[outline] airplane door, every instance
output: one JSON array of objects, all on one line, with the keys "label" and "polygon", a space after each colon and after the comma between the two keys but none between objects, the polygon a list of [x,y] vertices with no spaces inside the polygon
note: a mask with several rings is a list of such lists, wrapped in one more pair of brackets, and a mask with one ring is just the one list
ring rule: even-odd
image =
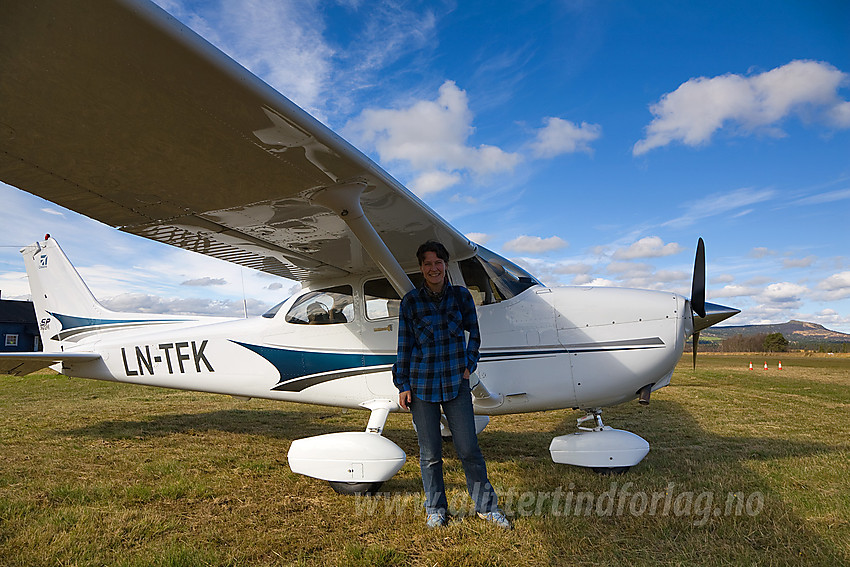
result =
[{"label": "airplane door", "polygon": [[396,292],[385,278],[365,281],[358,296],[359,312],[363,323],[360,328],[362,344],[366,351],[366,363],[375,362],[367,369],[366,380],[369,391],[377,397],[396,400],[399,392],[392,382],[391,366],[394,362],[397,349],[398,315],[401,301]]}]

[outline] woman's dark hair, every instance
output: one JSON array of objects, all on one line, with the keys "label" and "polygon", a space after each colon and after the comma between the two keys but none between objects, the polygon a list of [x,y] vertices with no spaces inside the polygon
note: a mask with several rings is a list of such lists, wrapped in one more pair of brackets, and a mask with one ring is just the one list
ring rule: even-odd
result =
[{"label": "woman's dark hair", "polygon": [[425,253],[430,251],[435,253],[437,257],[448,263],[449,261],[449,254],[446,248],[440,241],[430,240],[419,246],[416,254],[420,267],[424,261]]}]

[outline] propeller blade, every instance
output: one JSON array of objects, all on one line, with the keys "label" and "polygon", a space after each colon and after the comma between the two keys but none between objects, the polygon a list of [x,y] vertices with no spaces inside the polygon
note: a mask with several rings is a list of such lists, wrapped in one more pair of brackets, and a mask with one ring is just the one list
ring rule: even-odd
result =
[{"label": "propeller blade", "polygon": [[697,354],[699,339],[700,333],[698,331],[693,334],[693,369],[695,370],[696,366]]},{"label": "propeller blade", "polygon": [[703,318],[706,316],[705,305],[705,251],[703,239],[699,237],[695,260],[692,285],[691,300],[691,307],[696,314]]}]

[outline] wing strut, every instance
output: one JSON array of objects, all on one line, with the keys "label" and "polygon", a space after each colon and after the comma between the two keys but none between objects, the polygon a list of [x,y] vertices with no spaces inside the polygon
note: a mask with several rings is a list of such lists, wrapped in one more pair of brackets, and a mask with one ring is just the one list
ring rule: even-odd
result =
[{"label": "wing strut", "polygon": [[352,182],[323,188],[312,195],[312,201],[331,210],[343,220],[370,256],[386,276],[401,298],[414,287],[407,275],[366,216],[361,206],[360,197],[366,186],[366,182]]}]

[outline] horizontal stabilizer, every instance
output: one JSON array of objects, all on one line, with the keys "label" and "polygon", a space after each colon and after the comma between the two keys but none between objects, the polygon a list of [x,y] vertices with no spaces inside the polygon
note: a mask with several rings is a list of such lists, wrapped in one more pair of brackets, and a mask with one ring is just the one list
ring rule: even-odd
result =
[{"label": "horizontal stabilizer", "polygon": [[22,352],[20,353],[0,353],[0,374],[7,374],[17,376],[21,376],[32,373],[58,363],[70,363],[91,362],[100,359],[102,355],[95,353],[55,353],[33,352]]}]

